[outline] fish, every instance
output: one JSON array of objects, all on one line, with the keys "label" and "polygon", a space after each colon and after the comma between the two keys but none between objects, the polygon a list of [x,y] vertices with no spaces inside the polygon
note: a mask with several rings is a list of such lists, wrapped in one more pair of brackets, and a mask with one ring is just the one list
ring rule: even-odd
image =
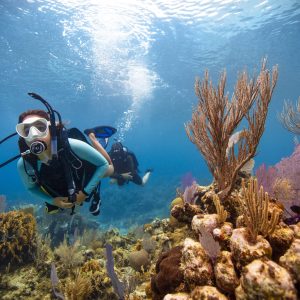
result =
[{"label": "fish", "polygon": [[[228,157],[231,150],[240,140],[243,136],[243,130],[242,130],[235,133],[229,138],[228,145],[226,151],[226,156]],[[249,174],[251,174],[253,170],[255,163],[255,161],[252,157],[241,169],[240,171]]]}]

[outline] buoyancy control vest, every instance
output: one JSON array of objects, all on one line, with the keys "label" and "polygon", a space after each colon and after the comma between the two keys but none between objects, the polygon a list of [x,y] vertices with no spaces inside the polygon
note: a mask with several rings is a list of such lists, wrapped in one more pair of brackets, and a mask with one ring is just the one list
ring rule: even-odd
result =
[{"label": "buoyancy control vest", "polygon": [[[36,156],[31,154],[24,157],[24,164],[27,174],[33,178],[37,184],[51,196],[54,197],[60,196],[64,197],[68,197],[68,187],[67,178],[65,173],[64,160],[66,159],[70,167],[70,171],[76,187],[76,192],[82,190],[90,180],[96,169],[96,166],[85,160],[78,158],[76,154],[70,149],[66,149],[63,147],[64,143],[61,139],[61,135],[58,135],[58,158],[50,162],[50,164],[42,163],[39,169],[38,160]],[[89,144],[84,135],[76,128],[67,129],[67,137],[80,140]],[[21,149],[27,146],[23,139],[19,139],[19,145],[23,143],[23,145],[19,147]],[[33,175],[28,169],[28,164],[34,170]]]},{"label": "buoyancy control vest", "polygon": [[138,162],[134,153],[128,150],[128,148],[123,146],[120,142],[115,142],[117,143],[113,144],[111,149],[109,153],[109,155],[111,159],[116,173],[120,174],[130,172],[138,172]]}]

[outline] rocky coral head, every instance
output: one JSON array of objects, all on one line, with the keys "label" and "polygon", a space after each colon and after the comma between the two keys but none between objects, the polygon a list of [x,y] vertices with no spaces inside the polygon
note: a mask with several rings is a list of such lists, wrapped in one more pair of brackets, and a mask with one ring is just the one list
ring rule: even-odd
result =
[{"label": "rocky coral head", "polygon": [[151,287],[153,294],[153,299],[158,300],[163,299],[164,295],[169,293],[173,293],[180,285],[184,281],[183,274],[180,268],[182,252],[182,246],[178,246],[173,248],[166,252],[162,253],[158,260],[156,264],[156,274],[152,276],[151,281]]}]

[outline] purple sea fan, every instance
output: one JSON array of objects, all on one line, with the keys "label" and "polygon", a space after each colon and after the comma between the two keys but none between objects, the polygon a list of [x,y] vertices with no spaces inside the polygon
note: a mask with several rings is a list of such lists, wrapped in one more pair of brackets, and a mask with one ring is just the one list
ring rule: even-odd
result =
[{"label": "purple sea fan", "polygon": [[208,255],[211,259],[213,263],[215,262],[217,257],[220,253],[221,250],[219,242],[216,241],[213,236],[212,233],[210,233],[204,225],[201,225],[200,230],[199,237],[199,241],[202,246]]},{"label": "purple sea fan", "polygon": [[300,196],[300,192],[299,194],[300,188],[300,145],[297,145],[294,151],[290,157],[284,158],[278,163],[274,166],[277,170],[278,176],[281,178],[285,178],[289,179],[293,186],[296,193],[296,197]]},{"label": "purple sea fan", "polygon": [[185,203],[194,204],[197,197],[198,187],[197,183],[194,181],[192,184],[192,185],[186,187],[183,194],[183,199]]},{"label": "purple sea fan", "polygon": [[181,177],[181,190],[184,191],[187,187],[192,185],[194,181],[195,182],[196,181],[191,172],[189,172],[185,174]]},{"label": "purple sea fan", "polygon": [[52,289],[54,296],[58,299],[64,300],[65,299],[63,295],[57,289],[58,284],[59,286],[59,280],[57,274],[56,268],[54,262],[52,262],[51,265],[51,272],[50,277],[51,281]]},{"label": "purple sea fan", "polygon": [[[258,186],[263,185],[264,191],[268,192],[271,197],[275,197],[282,202],[287,210],[289,211],[289,207],[292,205],[300,205],[300,145],[297,145],[294,151],[291,156],[281,159],[281,161],[274,166],[267,168],[264,164],[257,170],[256,175],[258,182]],[[282,188],[286,187],[286,191]]]},{"label": "purple sea fan", "polygon": [[278,177],[278,172],[276,168],[272,166],[267,168],[265,164],[263,164],[257,169],[256,174],[257,179],[258,187],[263,186],[265,192],[269,192],[267,193],[272,196],[273,192],[273,187],[275,182]]},{"label": "purple sea fan", "polygon": [[115,274],[114,265],[114,261],[113,256],[112,247],[110,244],[106,244],[106,258],[107,260],[106,265],[106,269],[109,276],[111,280],[113,288],[115,292],[118,296],[120,300],[124,300],[125,298],[125,290],[124,285],[118,278],[116,272]]}]

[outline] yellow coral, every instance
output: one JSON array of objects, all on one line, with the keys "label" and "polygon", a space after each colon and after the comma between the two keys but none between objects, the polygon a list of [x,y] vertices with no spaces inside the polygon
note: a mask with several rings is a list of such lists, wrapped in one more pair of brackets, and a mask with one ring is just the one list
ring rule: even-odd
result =
[{"label": "yellow coral", "polygon": [[20,211],[11,211],[9,212],[0,214],[0,264],[5,265],[15,261],[20,263],[32,260],[36,249],[36,222],[33,216]]},{"label": "yellow coral", "polygon": [[221,205],[220,200],[218,196],[219,195],[214,194],[213,197],[213,201],[216,208],[217,213],[218,217],[218,222],[219,224],[223,224],[226,220],[228,215],[227,211],[225,210],[223,205]]},{"label": "yellow coral", "polygon": [[75,278],[75,280],[71,280],[70,278],[67,279],[65,287],[65,291],[64,293],[66,297],[67,300],[83,300],[88,299],[92,291],[92,289],[90,279],[84,276],[80,273],[78,273]]},{"label": "yellow coral", "polygon": [[260,232],[264,236],[271,234],[275,229],[275,227],[278,223],[280,214],[279,210],[275,208],[271,211],[271,216],[270,221],[268,217],[269,211],[269,197],[268,193],[265,193],[262,186],[258,190],[257,179],[251,178],[249,181],[248,185],[246,188],[244,178],[242,182],[243,197],[239,199],[243,206],[244,210],[244,216],[250,236],[253,241],[256,241],[257,236]]},{"label": "yellow coral", "polygon": [[100,272],[101,270],[101,268],[99,260],[91,259],[93,260],[90,260],[85,263],[81,269],[81,271],[85,273],[90,273],[88,272],[94,273],[98,271]]}]

